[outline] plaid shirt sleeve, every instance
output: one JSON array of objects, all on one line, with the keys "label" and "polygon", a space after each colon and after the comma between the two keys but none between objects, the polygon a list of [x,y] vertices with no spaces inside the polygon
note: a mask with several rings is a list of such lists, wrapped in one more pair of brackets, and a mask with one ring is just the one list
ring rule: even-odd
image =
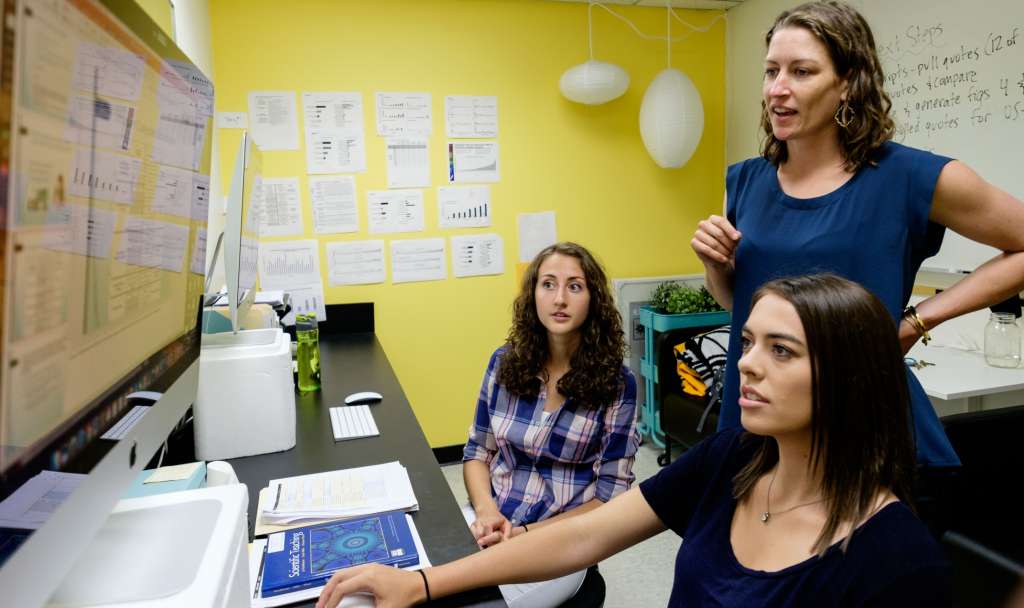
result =
[{"label": "plaid shirt sleeve", "polygon": [[606,502],[629,489],[635,479],[632,469],[640,439],[637,429],[636,384],[635,378],[628,368],[623,367],[622,379],[623,387],[618,399],[609,406],[604,415],[605,432],[602,441],[602,450],[596,488],[596,499]]},{"label": "plaid shirt sleeve", "polygon": [[468,439],[464,448],[463,461],[478,460],[489,464],[497,452],[497,444],[491,428],[490,404],[494,394],[498,362],[503,349],[499,349],[492,354],[487,367],[479,394],[473,422],[469,428]]}]

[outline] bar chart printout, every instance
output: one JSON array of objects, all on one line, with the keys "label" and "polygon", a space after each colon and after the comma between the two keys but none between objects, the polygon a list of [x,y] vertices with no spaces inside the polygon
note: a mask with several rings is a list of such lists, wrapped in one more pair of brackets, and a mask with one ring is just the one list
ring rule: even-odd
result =
[{"label": "bar chart printout", "polygon": [[266,290],[284,289],[298,285],[320,284],[318,240],[296,240],[264,243],[260,244],[259,253],[260,288]]},{"label": "bar chart printout", "polygon": [[438,187],[439,227],[444,228],[483,227],[491,226],[491,199],[489,186],[475,186],[471,187]]}]

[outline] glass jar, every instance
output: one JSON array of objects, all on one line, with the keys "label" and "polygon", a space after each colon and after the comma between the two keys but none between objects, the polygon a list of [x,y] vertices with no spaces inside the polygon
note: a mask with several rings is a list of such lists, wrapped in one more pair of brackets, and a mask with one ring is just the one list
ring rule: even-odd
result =
[{"label": "glass jar", "polygon": [[984,353],[986,362],[991,366],[1006,368],[1015,368],[1020,365],[1021,357],[1021,329],[1017,324],[1014,313],[992,312],[984,333]]},{"label": "glass jar", "polygon": [[318,344],[318,322],[315,314],[296,314],[296,328],[297,346],[296,357],[298,373],[298,387],[301,392],[310,392],[320,389],[320,360]]}]

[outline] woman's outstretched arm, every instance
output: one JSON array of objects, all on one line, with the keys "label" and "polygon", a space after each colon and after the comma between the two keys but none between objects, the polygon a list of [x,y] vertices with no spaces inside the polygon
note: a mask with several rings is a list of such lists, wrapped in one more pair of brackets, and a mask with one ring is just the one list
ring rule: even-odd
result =
[{"label": "woman's outstretched arm", "polygon": [[[537,530],[532,530],[460,560],[428,569],[425,573],[433,599],[475,588],[510,583],[547,580],[583,569],[666,529],[648,504],[638,488],[634,488],[596,509]],[[421,574],[378,565],[368,565],[339,571],[330,580],[320,596],[317,608],[334,608],[345,596],[355,593],[370,593],[376,596],[377,607],[397,607],[413,605],[427,599]]]}]

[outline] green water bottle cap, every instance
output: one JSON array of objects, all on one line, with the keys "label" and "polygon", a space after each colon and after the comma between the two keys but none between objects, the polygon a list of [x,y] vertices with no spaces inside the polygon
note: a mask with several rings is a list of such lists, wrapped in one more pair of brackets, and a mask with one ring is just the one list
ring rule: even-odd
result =
[{"label": "green water bottle cap", "polygon": [[306,313],[296,314],[296,331],[309,331],[317,328],[317,320],[315,314]]}]

